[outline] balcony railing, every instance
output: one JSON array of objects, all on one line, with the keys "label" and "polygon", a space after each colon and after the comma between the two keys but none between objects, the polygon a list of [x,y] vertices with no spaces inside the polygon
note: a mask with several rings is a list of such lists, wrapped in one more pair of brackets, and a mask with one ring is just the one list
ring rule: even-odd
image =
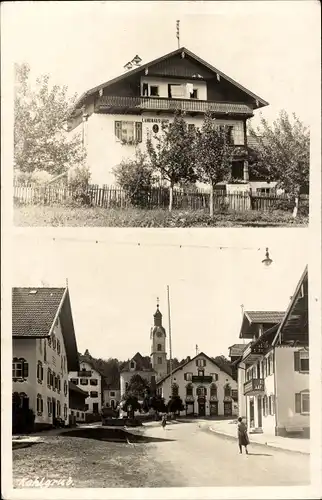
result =
[{"label": "balcony railing", "polygon": [[254,346],[253,344],[250,344],[245,350],[243,353],[243,361],[251,364],[257,362],[258,358],[259,360],[265,352],[265,350],[263,346],[259,345]]},{"label": "balcony railing", "polygon": [[244,383],[244,395],[254,395],[259,394],[264,392],[264,379],[252,379]]},{"label": "balcony railing", "polygon": [[253,115],[253,111],[251,107],[242,103],[220,102],[191,99],[177,99],[158,97],[138,97],[116,96],[100,96],[95,103],[95,112],[100,113],[113,113],[119,111],[131,112],[154,111],[159,111],[172,112],[178,109],[188,112],[197,113],[205,113],[209,111],[216,113],[225,115],[229,114],[238,115]]},{"label": "balcony railing", "polygon": [[214,378],[210,375],[208,376],[192,376],[192,383],[211,383],[213,379]]}]

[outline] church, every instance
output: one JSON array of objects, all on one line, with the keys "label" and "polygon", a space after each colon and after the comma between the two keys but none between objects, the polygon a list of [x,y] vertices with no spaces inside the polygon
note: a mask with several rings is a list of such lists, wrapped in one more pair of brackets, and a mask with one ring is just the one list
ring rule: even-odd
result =
[{"label": "church", "polygon": [[137,352],[125,365],[120,374],[120,384],[121,398],[125,393],[133,375],[139,375],[150,383],[151,387],[155,389],[156,382],[167,375],[166,331],[162,324],[162,314],[159,308],[159,303],[157,303],[157,309],[154,315],[154,324],[151,330],[150,336],[151,344],[151,351],[150,356],[144,356]]},{"label": "church", "polygon": [[180,396],[186,409],[180,414],[203,417],[208,416],[229,416],[238,415],[238,398],[237,383],[229,370],[217,364],[214,359],[202,352],[198,353],[194,358],[187,357],[186,361],[182,363],[170,373],[167,355],[167,338],[166,331],[162,323],[162,314],[157,301],[157,309],[153,316],[154,321],[150,333],[151,349],[150,356],[143,356],[138,351],[126,364],[120,374],[121,397],[123,396],[133,375],[139,375],[148,381],[153,391],[160,395],[168,402],[171,397]]}]

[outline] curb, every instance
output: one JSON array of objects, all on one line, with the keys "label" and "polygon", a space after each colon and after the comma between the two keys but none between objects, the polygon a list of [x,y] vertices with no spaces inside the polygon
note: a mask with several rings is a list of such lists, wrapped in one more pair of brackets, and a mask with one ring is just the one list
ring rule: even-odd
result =
[{"label": "curb", "polygon": [[[262,446],[278,450],[305,455],[306,455],[310,456],[310,452],[303,451],[291,449],[279,446],[274,445],[272,444],[262,443],[253,440],[249,437],[250,444],[255,445]],[[209,430],[214,433],[231,439],[235,441],[237,441],[237,436],[236,438],[230,434],[226,433],[223,431],[219,431],[215,430],[211,427],[209,427]]]}]

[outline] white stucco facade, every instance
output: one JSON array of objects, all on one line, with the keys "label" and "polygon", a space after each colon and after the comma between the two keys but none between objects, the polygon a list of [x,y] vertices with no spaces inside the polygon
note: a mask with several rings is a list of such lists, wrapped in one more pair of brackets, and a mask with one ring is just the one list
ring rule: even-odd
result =
[{"label": "white stucco facade", "polygon": [[[232,390],[237,395],[237,383],[232,377],[222,370],[209,358],[203,354],[199,354],[198,356],[190,360],[188,363],[174,371],[172,379],[172,383],[177,386],[178,394],[181,398],[186,408],[181,414],[205,416],[229,416],[238,414],[238,408],[237,397],[232,398]],[[158,393],[164,398],[166,402],[170,399],[172,393],[170,376],[167,377],[157,384]],[[228,385],[230,389],[230,395],[226,395],[225,389]],[[188,385],[191,391],[186,391]]]},{"label": "white stucco facade", "polygon": [[121,397],[121,391],[118,389],[104,389],[103,392],[103,404],[113,408],[117,407],[120,401]]},{"label": "white stucco facade", "polygon": [[79,387],[81,389],[86,392],[88,392],[88,396],[85,401],[85,405],[87,405],[85,413],[91,414],[92,413],[100,413],[102,406],[102,379],[101,374],[94,369],[89,362],[82,361],[80,364],[80,372],[76,372],[74,371],[69,373],[69,380]]},{"label": "white stucco facade", "polygon": [[[29,338],[21,339],[13,338],[13,385],[12,392],[25,393],[29,399],[29,407],[34,411],[35,417],[35,424],[48,425],[52,425],[55,417],[63,420],[67,425],[68,421],[69,393],[68,395],[68,370],[65,346],[59,318],[58,318],[50,338],[35,339]],[[28,375],[25,379],[20,381],[16,376],[20,357],[28,363]]]},{"label": "white stucco facade", "polygon": [[[309,397],[309,370],[295,368],[294,357],[303,354],[303,358],[308,359],[308,349],[280,345],[274,348],[245,371],[240,366],[238,374],[240,377],[239,386],[241,390],[239,394],[239,405],[242,410],[246,407],[246,415],[240,413],[241,416],[246,416],[250,430],[256,432],[262,432],[273,435],[279,434],[284,435],[294,432],[308,431],[310,424]],[[255,391],[249,395],[244,395],[242,372],[246,373],[246,380],[259,379],[263,380],[262,390]]]},{"label": "white stucco facade", "polygon": [[[146,151],[146,141],[149,135],[153,138],[154,134],[152,130],[153,125],[158,125],[159,129],[158,134],[162,133],[161,129],[162,123],[172,123],[174,114],[161,114],[146,112],[138,115],[128,114],[104,114],[92,113],[85,124],[80,123],[74,132],[80,132],[83,125],[85,132],[85,145],[87,153],[87,163],[91,172],[91,184],[105,185],[115,185],[115,177],[113,173],[113,168],[120,164],[122,160],[134,158],[137,149],[143,152]],[[115,136],[115,122],[122,122],[133,123],[134,128],[137,122],[142,124],[142,142],[136,145],[124,144]],[[218,126],[222,125],[233,126],[233,135],[235,143],[239,145],[244,144],[244,120],[222,119],[217,119]],[[188,125],[194,125],[201,128],[203,121],[203,116],[198,116],[186,116],[185,119]]]}]

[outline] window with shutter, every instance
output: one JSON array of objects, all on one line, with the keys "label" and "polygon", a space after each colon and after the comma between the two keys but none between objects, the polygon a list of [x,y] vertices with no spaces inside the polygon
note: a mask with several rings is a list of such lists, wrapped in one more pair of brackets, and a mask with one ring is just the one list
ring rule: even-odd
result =
[{"label": "window with shutter", "polygon": [[300,393],[296,393],[295,396],[295,413],[301,413],[301,395]]},{"label": "window with shutter", "polygon": [[310,397],[309,392],[302,392],[301,395],[301,413],[304,414],[309,414],[310,412]]},{"label": "window with shutter", "polygon": [[300,352],[296,351],[294,353],[294,371],[295,371],[299,372],[300,370],[300,360],[299,353]]},{"label": "window with shutter", "polygon": [[122,136],[122,122],[120,121],[115,121],[115,135],[117,138],[117,139],[121,140]]},{"label": "window with shutter", "polygon": [[300,351],[299,354],[299,371],[301,372],[308,373],[309,371],[309,353],[306,351]]},{"label": "window with shutter", "polygon": [[136,133],[136,137],[135,137],[137,142],[141,143],[142,141],[142,122],[136,122],[135,125]]}]

